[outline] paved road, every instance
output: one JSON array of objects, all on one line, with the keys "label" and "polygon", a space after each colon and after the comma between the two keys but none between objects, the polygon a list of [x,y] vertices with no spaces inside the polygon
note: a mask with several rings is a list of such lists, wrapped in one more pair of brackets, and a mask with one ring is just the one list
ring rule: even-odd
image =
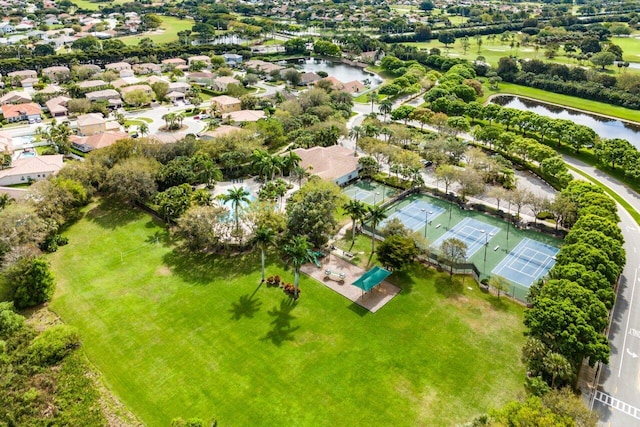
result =
[{"label": "paved road", "polygon": [[[611,353],[609,364],[603,367],[599,379],[600,386],[593,402],[593,407],[600,415],[600,423],[604,426],[640,426],[640,256],[640,229],[631,216],[619,204],[620,224],[625,240],[627,263],[621,276],[616,304],[614,308],[612,324],[609,334]],[[620,182],[593,167],[571,157],[564,157],[567,163],[593,177],[620,195],[640,213],[640,195]]]}]

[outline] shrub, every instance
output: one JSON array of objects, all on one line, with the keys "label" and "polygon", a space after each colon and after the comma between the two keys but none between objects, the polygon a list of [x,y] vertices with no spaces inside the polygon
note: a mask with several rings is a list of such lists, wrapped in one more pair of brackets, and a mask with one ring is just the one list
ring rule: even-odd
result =
[{"label": "shrub", "polygon": [[29,348],[30,356],[33,363],[40,366],[47,366],[57,364],[75,349],[80,346],[80,339],[76,328],[65,325],[55,325],[36,337]]},{"label": "shrub", "polygon": [[23,308],[37,305],[49,300],[54,292],[55,285],[53,276],[49,269],[49,264],[43,258],[36,258],[26,257],[21,259],[13,266],[5,272],[5,277],[12,287],[12,297],[17,308]]}]

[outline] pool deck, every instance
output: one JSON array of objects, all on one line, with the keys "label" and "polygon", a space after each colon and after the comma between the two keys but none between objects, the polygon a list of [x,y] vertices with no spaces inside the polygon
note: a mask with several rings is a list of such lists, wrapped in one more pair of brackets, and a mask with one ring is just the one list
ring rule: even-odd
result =
[{"label": "pool deck", "polygon": [[[394,298],[400,292],[400,288],[385,281],[380,284],[367,293],[363,293],[361,289],[351,284],[366,272],[365,270],[352,264],[336,255],[340,250],[337,250],[321,260],[322,267],[318,267],[314,264],[307,263],[302,266],[301,271],[317,280],[329,288],[373,313],[377,311]],[[331,279],[325,277],[325,270],[330,270],[335,273],[341,273],[345,274],[344,283]]]}]

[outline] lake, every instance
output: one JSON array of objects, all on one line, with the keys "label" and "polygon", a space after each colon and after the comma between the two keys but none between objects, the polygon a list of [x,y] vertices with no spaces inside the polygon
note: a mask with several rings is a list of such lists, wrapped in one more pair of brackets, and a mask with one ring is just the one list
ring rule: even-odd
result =
[{"label": "lake", "polygon": [[502,95],[491,98],[491,102],[502,106],[521,110],[534,112],[538,114],[556,119],[566,119],[578,124],[587,126],[591,128],[602,138],[611,139],[616,138],[625,139],[632,143],[635,147],[640,149],[640,126],[631,123],[594,114],[586,113],[568,108],[510,95]]},{"label": "lake", "polygon": [[383,81],[380,77],[375,74],[368,72],[361,68],[352,66],[337,61],[333,62],[324,59],[310,58],[289,62],[294,63],[305,72],[313,72],[324,71],[330,76],[332,76],[344,83],[356,80],[360,81],[367,86],[367,80],[369,83],[369,87],[374,88],[380,85]]}]

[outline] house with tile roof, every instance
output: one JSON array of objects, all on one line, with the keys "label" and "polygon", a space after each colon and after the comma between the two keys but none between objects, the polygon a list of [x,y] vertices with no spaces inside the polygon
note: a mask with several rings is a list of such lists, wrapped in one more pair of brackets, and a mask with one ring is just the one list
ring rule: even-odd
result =
[{"label": "house with tile roof", "polygon": [[63,155],[42,155],[40,156],[20,158],[13,161],[11,167],[6,169],[0,170],[0,186],[6,186],[43,180],[51,175],[55,175],[63,166]]}]

